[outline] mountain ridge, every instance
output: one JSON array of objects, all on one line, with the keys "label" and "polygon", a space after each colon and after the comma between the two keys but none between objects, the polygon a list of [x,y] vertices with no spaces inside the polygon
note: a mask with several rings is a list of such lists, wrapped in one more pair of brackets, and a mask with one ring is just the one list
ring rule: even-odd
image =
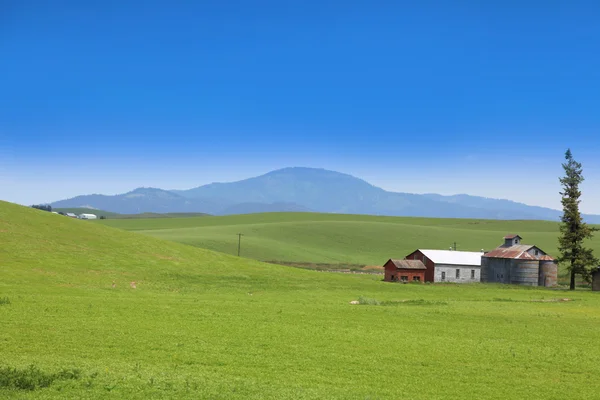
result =
[{"label": "mountain ridge", "polygon": [[[387,191],[351,175],[321,168],[287,167],[256,176],[232,182],[216,182],[184,190],[168,190],[150,187],[141,187],[122,194],[109,196],[97,194],[79,196],[50,203],[54,207],[76,207],[85,205],[109,211],[123,213],[160,212],[201,212],[216,215],[262,212],[306,211],[334,213],[450,218],[553,220],[558,221],[563,212],[554,209],[529,205],[506,199],[496,199],[465,194],[443,195],[433,193],[421,194]],[[588,223],[600,223],[600,215],[584,215]]]}]

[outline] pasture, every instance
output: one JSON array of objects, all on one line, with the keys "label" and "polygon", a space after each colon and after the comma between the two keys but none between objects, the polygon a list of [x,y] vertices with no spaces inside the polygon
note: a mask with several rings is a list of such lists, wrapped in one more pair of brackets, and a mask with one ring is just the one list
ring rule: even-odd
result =
[{"label": "pasture", "polygon": [[[600,333],[600,297],[596,292],[554,290],[494,285],[391,284],[382,282],[378,276],[323,273],[263,263],[105,226],[98,222],[76,220],[0,201],[0,398],[49,399],[77,398],[252,399],[591,399],[597,397],[600,349],[592,344]],[[349,305],[349,301],[361,299],[361,305]],[[158,220],[146,221],[145,229]]]},{"label": "pasture", "polygon": [[[256,214],[216,217],[130,220],[106,220],[99,223],[159,238],[236,255],[238,243],[237,233],[243,233],[241,241],[241,255],[252,259],[268,261],[365,265],[382,265],[389,258],[401,258],[418,248],[447,249],[456,241],[458,250],[473,251],[490,250],[503,243],[503,236],[509,233],[519,233],[526,244],[536,244],[554,256],[558,256],[558,223],[543,221],[507,221],[392,217],[307,213],[264,213]],[[600,255],[600,234],[589,244]]]}]

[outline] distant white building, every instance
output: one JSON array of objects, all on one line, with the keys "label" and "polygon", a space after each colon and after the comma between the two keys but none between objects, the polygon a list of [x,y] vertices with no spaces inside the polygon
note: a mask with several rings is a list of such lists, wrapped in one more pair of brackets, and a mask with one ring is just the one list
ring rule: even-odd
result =
[{"label": "distant white building", "polygon": [[83,213],[79,215],[80,220],[81,219],[97,219],[97,216],[94,214]]},{"label": "distant white building", "polygon": [[425,275],[425,282],[445,282],[466,283],[481,282],[481,258],[484,252],[473,252],[446,250],[418,249],[404,258],[411,260],[421,260],[427,269]]}]

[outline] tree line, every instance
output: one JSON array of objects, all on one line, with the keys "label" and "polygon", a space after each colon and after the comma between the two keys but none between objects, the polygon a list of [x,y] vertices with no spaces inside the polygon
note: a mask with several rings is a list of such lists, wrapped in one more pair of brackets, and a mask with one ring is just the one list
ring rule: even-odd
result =
[{"label": "tree line", "polygon": [[32,208],[34,208],[45,211],[52,212],[52,208],[51,205],[47,204],[43,204],[41,205],[31,205]]}]

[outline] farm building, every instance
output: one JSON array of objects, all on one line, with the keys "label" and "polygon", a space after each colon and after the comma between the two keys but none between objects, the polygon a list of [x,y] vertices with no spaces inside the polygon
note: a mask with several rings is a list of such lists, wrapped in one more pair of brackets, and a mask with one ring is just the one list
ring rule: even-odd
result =
[{"label": "farm building", "polygon": [[483,254],[481,267],[482,271],[482,282],[491,282],[515,284],[534,286],[544,286],[548,287],[557,285],[557,265],[554,259],[535,245],[529,245],[521,244],[522,238],[518,235],[508,235],[504,237],[504,244],[489,252]]},{"label": "farm building", "polygon": [[418,260],[399,260],[389,259],[384,265],[384,280],[391,282],[401,282],[416,281],[425,282],[425,274],[426,268],[422,261]]},{"label": "farm building", "polygon": [[596,267],[592,272],[592,291],[600,291],[600,267]]},{"label": "farm building", "polygon": [[482,252],[473,252],[449,250],[440,250],[418,249],[404,258],[407,260],[421,260],[426,267],[425,276],[425,282],[450,282],[463,283],[480,282],[480,269]]},{"label": "farm building", "polygon": [[78,218],[76,214],[72,213],[66,213],[65,215],[72,218]]},{"label": "farm building", "polygon": [[79,215],[80,220],[81,219],[97,219],[97,216],[95,214],[83,213]]}]

